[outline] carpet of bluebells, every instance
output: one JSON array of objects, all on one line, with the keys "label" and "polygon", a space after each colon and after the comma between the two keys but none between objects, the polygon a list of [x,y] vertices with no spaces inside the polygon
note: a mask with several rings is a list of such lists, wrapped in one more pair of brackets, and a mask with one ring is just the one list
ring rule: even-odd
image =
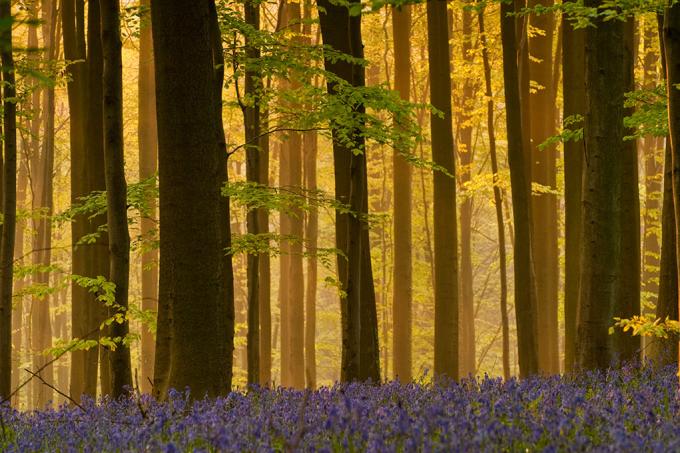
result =
[{"label": "carpet of bluebells", "polygon": [[85,452],[136,451],[167,452],[202,451],[208,452],[253,451],[532,451],[680,451],[680,401],[676,368],[657,369],[628,367],[621,370],[585,373],[576,376],[504,381],[490,378],[439,385],[402,385],[393,383],[377,386],[356,384],[335,386],[314,392],[256,389],[215,400],[190,401],[185,393],[173,393],[167,403],[158,403],[144,396],[115,401],[85,402],[82,407],[64,406],[56,410],[17,412],[5,406],[1,411],[0,451],[16,452],[35,451]]}]

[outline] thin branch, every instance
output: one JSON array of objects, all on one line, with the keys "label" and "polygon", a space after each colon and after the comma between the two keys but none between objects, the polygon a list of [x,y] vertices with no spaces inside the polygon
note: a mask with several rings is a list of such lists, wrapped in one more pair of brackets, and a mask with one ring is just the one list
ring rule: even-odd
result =
[{"label": "thin branch", "polygon": [[275,128],[260,134],[247,142],[246,142],[235,147],[230,151],[228,153],[230,156],[240,149],[247,147],[258,141],[261,138],[277,132],[303,132],[320,131],[329,130],[329,128],[322,127],[316,128],[289,128],[281,127],[279,128]]},{"label": "thin branch", "polygon": [[[79,339],[58,354],[52,359],[40,367],[35,373],[39,374],[46,368],[51,365],[62,357],[62,356],[71,351],[84,342],[84,340],[96,333],[101,329],[98,327],[86,334],[83,338]],[[24,387],[31,382],[34,377],[35,376],[31,376],[19,385],[7,396],[0,401],[0,406],[9,401],[14,396]]]},{"label": "thin branch", "polygon": [[41,375],[33,372],[25,367],[24,371],[28,373],[33,377],[39,379],[42,383],[70,401],[84,412],[85,412],[84,406],[82,406],[71,396],[62,391],[52,384],[48,383]]}]

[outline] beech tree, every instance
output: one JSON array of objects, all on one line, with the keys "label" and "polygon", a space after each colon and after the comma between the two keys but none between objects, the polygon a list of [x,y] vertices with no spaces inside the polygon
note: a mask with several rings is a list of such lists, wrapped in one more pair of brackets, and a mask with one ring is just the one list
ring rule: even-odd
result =
[{"label": "beech tree", "polygon": [[[189,4],[157,0],[152,0],[151,7],[155,68],[159,153],[160,227],[163,231],[160,242],[159,318],[162,310],[169,310],[166,319],[172,319],[170,334],[170,366],[165,388],[183,389],[188,386],[196,399],[206,395],[214,396],[226,393],[229,371],[225,345],[228,335],[225,308],[222,257],[224,252],[220,215],[224,212],[221,207],[220,151],[225,149],[219,142],[216,121],[215,80],[210,16],[211,1],[205,0]],[[192,159],[185,159],[187,149],[192,149]]]},{"label": "beech tree", "polygon": [[517,38],[515,28],[515,7],[509,3],[503,2],[500,10],[501,32],[503,51],[503,67],[506,110],[506,121],[508,141],[508,162],[510,169],[514,226],[514,285],[520,376],[525,377],[538,372],[537,341],[534,318],[536,303],[536,298],[533,277],[531,243],[531,206],[529,198],[529,175],[527,169],[522,122],[522,106],[520,98],[520,87]]},{"label": "beech tree", "polygon": [[[345,256],[338,256],[338,273],[341,286],[345,294],[341,299],[342,327],[342,354],[341,377],[342,381],[365,380],[369,379],[378,383],[380,378],[377,318],[368,233],[368,226],[364,217],[367,212],[367,176],[364,138],[355,130],[349,132],[349,139],[342,139],[348,133],[339,134],[337,128],[333,126],[333,152],[335,179],[335,196],[339,201],[348,205],[351,211],[359,215],[336,212],[336,246]],[[357,58],[363,58],[363,48],[361,40],[361,14],[351,14],[347,6],[336,5],[327,0],[318,0],[317,5],[322,9],[319,14],[321,35],[324,43],[335,50]],[[364,67],[352,61],[326,58],[324,63],[327,70],[351,86],[360,87],[365,85]],[[333,95],[344,86],[331,79],[327,87],[329,95]],[[360,104],[355,107],[358,113],[363,112],[364,106]]]},{"label": "beech tree", "polygon": [[109,240],[110,266],[110,280],[115,286],[115,298],[109,313],[115,317],[111,327],[111,336],[119,342],[114,350],[110,352],[111,386],[112,396],[117,397],[125,394],[128,388],[132,386],[132,377],[129,348],[125,342],[129,331],[127,316],[129,283],[130,251],[130,239],[128,229],[127,202],[127,185],[125,177],[125,166],[123,136],[122,44],[120,34],[119,0],[108,1],[101,0],[101,36],[104,63],[103,71],[104,140],[107,207],[107,220]]},{"label": "beech tree", "polygon": [[11,381],[11,338],[13,267],[16,220],[16,172],[17,168],[15,82],[12,37],[12,16],[10,0],[3,0],[0,4],[0,17],[5,24],[0,32],[0,62],[2,63],[3,97],[3,148],[2,171],[2,207],[3,219],[2,232],[0,240],[0,332],[0,398],[9,398]]}]

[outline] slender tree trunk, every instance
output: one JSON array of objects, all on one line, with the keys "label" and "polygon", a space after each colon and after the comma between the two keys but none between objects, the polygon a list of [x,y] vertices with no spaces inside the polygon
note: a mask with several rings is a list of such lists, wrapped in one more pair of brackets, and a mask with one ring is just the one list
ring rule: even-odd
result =
[{"label": "slender tree trunk", "polygon": [[[12,328],[13,332],[12,341],[13,346],[12,351],[12,369],[11,388],[16,389],[19,384],[22,373],[21,367],[23,355],[23,340],[24,336],[23,311],[24,297],[20,295],[24,288],[26,283],[26,279],[16,279],[14,285],[14,293],[17,294],[12,313]],[[26,207],[26,200],[28,179],[27,172],[27,162],[24,160],[19,160],[18,177],[17,206],[22,209]],[[14,253],[17,265],[25,265],[23,260],[25,244],[24,235],[27,224],[26,220],[18,220],[15,243],[15,251]],[[13,407],[19,407],[21,392],[17,392],[11,403]]]},{"label": "slender tree trunk", "polygon": [[[262,91],[261,73],[247,63],[245,82],[245,96],[251,99],[251,103],[243,107],[246,150],[246,173],[248,181],[261,184],[259,137],[261,133],[260,124],[260,110],[258,93]],[[260,254],[256,253],[249,253],[247,259],[248,297],[248,323],[247,346],[248,364],[247,375],[249,384],[260,383],[260,363],[259,356],[260,352],[259,313],[259,278],[260,268],[259,264]],[[260,28],[260,14],[259,3],[247,0],[244,5],[245,22],[256,30]],[[247,215],[247,233],[255,236],[260,233],[258,211],[250,208]],[[251,45],[247,36],[246,38],[246,55],[249,60],[257,60],[260,56],[259,48]]]},{"label": "slender tree trunk", "polygon": [[[565,218],[565,300],[564,304],[565,320],[565,356],[564,371],[569,372],[574,370],[577,327],[577,312],[579,293],[582,194],[583,170],[583,160],[585,152],[584,140],[564,142]],[[564,100],[563,115],[565,119],[576,115],[585,116],[585,56],[584,29],[574,29],[567,16],[563,16],[562,21],[563,38],[562,42],[563,70],[563,96]],[[574,127],[581,127],[580,123]]]},{"label": "slender tree trunk", "polygon": [[[281,224],[287,226],[284,235],[291,236],[293,240],[283,239],[287,244],[288,259],[282,261],[288,268],[288,276],[287,291],[282,294],[282,306],[286,308],[282,313],[282,334],[285,329],[288,342],[285,353],[281,357],[282,377],[286,377],[287,381],[282,379],[282,385],[298,388],[304,388],[305,384],[304,349],[304,289],[302,251],[302,241],[304,232],[302,211],[294,208],[290,213],[281,214],[286,220]],[[302,177],[302,135],[298,132],[290,132],[282,144],[281,153],[281,171],[286,173],[285,185],[289,190],[299,193],[303,184]],[[299,3],[285,2],[284,7],[282,26],[287,28],[295,36],[294,40],[299,42],[299,35],[301,31],[301,11]],[[292,89],[296,89],[301,85],[297,79],[300,75],[292,73],[286,86]]]},{"label": "slender tree trunk", "polygon": [[[157,171],[157,140],[154,65],[151,21],[149,8],[151,0],[141,0],[141,6],[143,7],[140,32],[138,98],[139,102],[138,121],[139,169],[140,180],[145,180],[154,176]],[[142,309],[146,311],[157,312],[158,292],[158,250],[148,250],[141,254],[141,275]],[[141,335],[141,390],[145,393],[151,393],[154,373],[155,341],[149,325],[143,325]],[[155,197],[146,197],[148,215],[143,215],[140,221],[141,235],[148,240],[151,240],[156,227],[157,209]]]},{"label": "slender tree trunk", "polygon": [[[315,389],[317,385],[316,350],[316,311],[318,270],[317,266],[318,228],[318,210],[317,206],[312,206],[307,214],[304,234],[305,238],[306,248],[308,254],[305,291],[305,313],[304,356],[306,386],[310,389]],[[315,130],[303,133],[303,165],[305,189],[311,192],[318,190],[317,178],[318,136]],[[312,7],[311,0],[305,0],[304,5],[302,30],[305,44],[312,45],[312,29],[311,25]]]},{"label": "slender tree trunk", "polygon": [[[394,231],[393,308],[393,344],[394,378],[409,383],[412,379],[412,227],[411,220],[412,174],[411,166],[399,152],[411,152],[407,149],[395,149],[393,161],[394,201]],[[406,5],[392,9],[392,25],[394,44],[394,86],[403,100],[408,100],[410,91],[411,51],[411,5]]]},{"label": "slender tree trunk", "polygon": [[[656,317],[663,320],[667,318],[673,320],[678,319],[678,283],[676,242],[675,227],[675,217],[673,209],[672,166],[671,146],[668,141],[666,145],[665,157],[663,191],[662,224],[662,239],[658,296],[656,307]],[[673,363],[678,358],[678,337],[671,337],[667,339],[658,338],[652,339],[647,352],[647,357],[659,366]]]},{"label": "slender tree trunk", "polygon": [[[160,210],[160,261],[159,310],[168,309],[171,322],[171,346],[169,388],[183,389],[189,387],[194,398],[224,394],[230,379],[228,314],[222,258],[225,241],[221,224],[224,211],[220,191],[226,159],[224,140],[220,144],[216,93],[215,70],[215,48],[213,39],[214,3],[210,0],[179,3],[166,0],[152,0],[151,9],[154,47],[159,148]],[[186,152],[191,147],[192,159],[187,159]]]},{"label": "slender tree trunk", "polygon": [[[41,146],[40,134],[45,112],[41,102],[43,92],[37,80],[30,80],[32,91],[30,99],[31,118],[27,122],[29,137],[24,142],[25,151],[28,152],[31,176],[32,208],[41,214],[33,219],[33,243],[32,264],[38,268],[49,266],[51,261],[51,227],[49,217],[51,215],[52,175],[53,156],[48,155],[48,149]],[[49,361],[43,352],[52,345],[52,328],[50,318],[50,298],[46,296],[33,296],[30,306],[32,365],[35,370],[39,369]],[[33,391],[32,407],[44,408],[53,397],[53,390],[36,378],[32,383]],[[31,27],[28,32],[28,58],[37,65],[40,46],[37,27]],[[49,287],[49,273],[40,268],[32,277],[32,284]],[[40,374],[43,379],[51,385],[53,381],[53,366],[47,366]],[[38,20],[37,5],[33,4],[29,9],[29,17]],[[47,45],[50,39],[43,33]]]},{"label": "slender tree trunk", "polygon": [[[317,384],[316,357],[316,298],[318,273],[317,266],[318,228],[318,207],[312,207],[308,213],[305,229],[305,242],[308,255],[307,266],[305,296],[305,375],[307,388],[315,389]],[[306,190],[312,192],[318,190],[317,179],[318,138],[316,131],[304,132],[303,138],[304,150],[304,173]]]},{"label": "slender tree trunk", "polygon": [[[259,258],[259,293],[258,297],[260,314],[260,385],[269,386],[272,382],[271,372],[272,364],[272,338],[271,315],[271,278],[270,257],[269,253],[262,253]],[[269,185],[269,135],[263,135],[259,141],[260,151],[259,170],[260,184]],[[258,223],[262,235],[269,234],[269,212],[264,208],[258,210]],[[263,111],[260,120],[262,130],[267,130],[267,112]]]},{"label": "slender tree trunk", "polygon": [[[652,307],[656,306],[659,287],[659,276],[661,232],[661,218],[663,167],[663,160],[661,154],[663,152],[664,140],[654,136],[647,136],[637,142],[643,158],[645,195],[644,206],[643,253],[642,278],[642,292],[645,303],[644,312],[649,313]],[[648,90],[655,89],[658,79],[657,64],[659,60],[655,42],[658,38],[658,28],[655,20],[651,27],[648,19],[643,22],[643,88]]]},{"label": "slender tree trunk", "polygon": [[[474,298],[472,252],[472,228],[473,196],[469,193],[464,193],[460,205],[460,234],[461,242],[460,251],[461,255],[460,264],[460,315],[459,319],[460,339],[460,372],[461,376],[475,375],[476,371],[474,308]],[[460,112],[457,119],[458,135],[461,146],[458,150],[458,155],[460,159],[458,180],[461,188],[470,182],[473,162],[472,135],[473,131],[469,112],[474,109],[475,83],[470,77],[466,77],[463,86]],[[462,55],[465,66],[469,67],[474,61],[472,32],[473,28],[473,12],[464,8],[462,15]]]},{"label": "slender tree trunk", "polygon": [[[558,307],[559,268],[557,196],[549,193],[532,196],[533,255],[536,281],[537,301],[537,325],[539,361],[539,368],[543,374],[559,374]],[[532,181],[552,189],[556,189],[556,148],[553,146],[539,150],[539,146],[555,133],[555,118],[557,114],[553,82],[553,37],[555,22],[552,14],[533,14],[528,17],[531,28],[539,31],[532,33],[528,40],[529,51],[531,58],[529,65],[530,78],[536,85],[535,91],[529,95],[530,136],[532,173]],[[553,1],[529,0],[529,8],[539,5],[550,6]]]},{"label": "slender tree trunk", "polygon": [[676,268],[680,273],[680,263],[677,259],[680,255],[680,224],[678,220],[680,216],[680,90],[677,89],[677,85],[680,81],[680,5],[671,4],[666,7],[664,14],[663,35],[663,45],[666,65],[666,80],[668,103],[669,125],[669,136],[671,152],[672,172],[672,188],[674,204],[676,257]]},{"label": "slender tree trunk", "polygon": [[[70,78],[67,86],[70,123],[71,203],[76,204],[79,198],[88,194],[86,179],[86,154],[85,137],[87,73],[85,46],[84,0],[63,0],[61,16],[62,20],[64,55],[65,59],[76,62],[67,68]],[[91,357],[97,354],[97,347],[92,351],[74,351],[71,355],[70,394],[78,401],[83,394],[94,396],[96,392],[96,367],[87,367],[86,364],[92,362]],[[73,338],[83,338],[88,332],[89,322],[88,307],[95,303],[88,291],[73,282],[72,287],[72,300],[71,321]],[[76,217],[71,224],[72,232],[72,273],[76,275],[87,275],[87,249],[77,243],[87,233],[87,218],[81,215]],[[96,339],[96,335],[88,338]]]},{"label": "slender tree trunk", "polygon": [[502,331],[502,358],[504,379],[510,379],[510,347],[509,324],[507,302],[507,264],[505,234],[505,228],[502,199],[503,193],[499,183],[499,174],[494,121],[494,104],[491,77],[491,69],[484,22],[484,10],[480,10],[478,14],[478,21],[484,70],[485,86],[485,95],[487,99],[487,124],[489,139],[489,148],[492,171],[494,179],[494,201],[496,213],[499,255],[500,292],[501,327]]},{"label": "slender tree trunk", "polygon": [[[1,47],[0,52],[0,60],[2,64],[3,92],[3,132],[4,154],[2,180],[2,203],[3,223],[0,243],[0,397],[5,398],[11,393],[11,384],[12,297],[14,248],[16,225],[16,172],[17,168],[16,135],[16,126],[15,81],[12,39],[12,27],[5,27],[0,36]],[[11,5],[11,0],[0,0],[0,18],[7,22],[12,20]]]},{"label": "slender tree trunk", "polygon": [[[663,198],[661,220],[661,251],[659,281],[659,289],[656,308],[656,317],[662,319],[678,319],[678,281],[676,245],[676,223],[674,209],[672,151],[670,137],[665,139],[665,149],[663,179]],[[672,363],[678,359],[678,337],[671,337],[667,339],[653,339],[649,348],[648,357],[660,366]],[[664,19],[664,14],[657,14],[657,26],[660,43],[660,55],[662,70],[662,77],[666,77],[667,69],[664,47],[663,29]]]},{"label": "slender tree trunk", "polygon": [[[349,147],[339,134],[337,124],[333,124],[333,147],[335,178],[335,194],[338,201],[347,204],[357,216],[336,212],[336,247],[346,255],[338,257],[338,273],[342,287],[346,294],[341,300],[342,330],[342,352],[341,381],[365,380],[380,381],[378,336],[375,294],[370,256],[368,225],[364,217],[368,210],[367,172],[364,140],[357,130],[343,131],[342,136],[348,133],[353,145]],[[317,4],[324,10],[320,15],[321,34],[324,44],[356,58],[363,58],[360,15],[350,15],[347,7],[333,4],[326,0],[319,0]],[[358,88],[365,85],[364,67],[345,61],[325,59],[325,69]],[[333,96],[339,86],[331,81],[328,85],[328,93]],[[362,150],[356,155],[351,148]],[[359,113],[363,112],[364,106],[359,106]]]},{"label": "slender tree trunk", "polygon": [[[218,335],[218,340],[222,336],[224,340],[219,342],[219,357],[224,359],[223,369],[218,371],[223,382],[223,392],[230,392],[232,383],[235,324],[235,317],[234,274],[232,254],[227,252],[231,247],[231,226],[230,201],[228,197],[220,196],[219,203],[219,229],[221,245],[220,253],[221,263],[220,288],[217,313],[218,321],[218,330],[225,333]],[[211,25],[210,30],[211,48],[214,72],[214,119],[218,146],[217,148],[219,187],[223,187],[229,183],[228,168],[228,158],[225,133],[223,123],[223,107],[222,96],[224,81],[224,70],[225,64],[220,25],[214,0],[210,0],[209,4],[210,20]]]},{"label": "slender tree trunk", "polygon": [[[612,317],[630,318],[640,314],[641,267],[640,210],[637,144],[634,140],[624,140],[623,145],[617,153],[623,167],[621,195],[620,240],[621,260],[620,265],[620,295],[615,299],[610,321]],[[624,93],[635,91],[634,75],[636,46],[634,36],[635,22],[632,18],[624,24],[623,40],[617,44],[623,51],[623,65],[622,72]],[[619,329],[612,335],[613,359],[621,361],[639,360],[641,348],[641,337],[632,335]],[[625,118],[633,114],[633,109],[628,107],[623,113]],[[623,128],[624,136],[632,135],[632,130]]]},{"label": "slender tree trunk", "polygon": [[[626,39],[625,24],[619,21],[608,21],[596,20],[596,27],[587,28],[585,34],[585,55],[586,111],[584,137],[586,153],[584,161],[583,210],[581,252],[580,296],[578,310],[576,361],[580,369],[607,368],[614,357],[614,343],[607,330],[613,323],[612,317],[626,315],[614,311],[623,295],[622,268],[624,264],[621,246],[624,191],[632,188],[624,187],[624,159],[621,154],[625,152],[623,118],[626,113],[624,109],[624,93],[629,89],[624,44]],[[587,2],[587,6],[597,7],[600,3],[592,0]]]},{"label": "slender tree trunk", "polygon": [[[99,2],[91,0],[88,4],[87,25],[87,97],[85,101],[87,108],[86,131],[86,173],[87,185],[86,194],[96,191],[106,191],[103,121],[103,59],[101,39],[101,19]],[[96,241],[86,245],[88,261],[87,277],[108,276],[110,271],[108,235],[101,232],[107,223],[107,216],[103,214],[88,219],[86,234],[98,235]],[[108,348],[100,346],[98,355],[96,348],[89,349],[86,361],[87,374],[97,376],[97,367],[99,363],[101,394],[106,395],[111,394],[111,374]],[[100,301],[93,297],[88,306],[88,332],[96,330],[109,315],[109,309]],[[111,336],[110,329],[104,329],[102,335]]]},{"label": "slender tree trunk", "polygon": [[444,115],[431,115],[432,158],[434,163],[440,166],[449,173],[448,175],[438,170],[434,172],[434,232],[435,286],[434,290],[435,302],[435,339],[434,374],[455,379],[459,378],[458,335],[459,310],[458,291],[458,278],[456,216],[455,166],[454,160],[455,148],[453,137],[451,113],[451,87],[446,2],[442,0],[428,0],[427,6],[430,95],[430,103]]},{"label": "slender tree trunk", "polygon": [[514,284],[520,377],[526,377],[538,372],[537,341],[534,316],[536,300],[532,270],[531,234],[531,209],[529,185],[530,180],[527,170],[528,166],[525,159],[519,77],[518,60],[518,50],[515,29],[515,8],[511,4],[503,3],[500,10],[501,32],[503,51],[503,65],[508,143],[508,158],[510,169],[514,226]]},{"label": "slender tree trunk", "polygon": [[[111,324],[111,333],[114,339],[125,339],[129,330],[129,324],[126,318],[128,305],[130,251],[127,211],[127,184],[125,178],[125,167],[123,133],[122,64],[122,44],[120,34],[119,0],[100,0],[101,14],[101,36],[104,62],[103,71],[104,138],[107,205],[107,218],[109,241],[110,265],[110,280],[115,286],[115,304],[110,311],[110,315],[124,317],[115,321]],[[125,394],[126,387],[132,387],[132,378],[129,348],[122,341],[110,355],[112,396],[116,398]]]}]

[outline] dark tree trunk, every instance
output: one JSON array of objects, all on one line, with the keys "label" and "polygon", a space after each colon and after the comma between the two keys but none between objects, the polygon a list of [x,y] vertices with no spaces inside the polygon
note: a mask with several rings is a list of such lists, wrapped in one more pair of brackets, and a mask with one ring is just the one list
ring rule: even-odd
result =
[{"label": "dark tree trunk", "polygon": [[[585,152],[584,141],[565,141],[564,148],[565,219],[565,300],[564,304],[565,318],[565,344],[564,353],[565,359],[564,370],[568,372],[574,370],[577,327],[577,311],[579,295],[579,274],[580,260],[583,160]],[[562,42],[563,70],[563,95],[564,101],[563,112],[564,118],[576,115],[585,116],[585,56],[584,29],[573,29],[566,16],[563,16],[562,22],[563,38]]]},{"label": "dark tree trunk", "polygon": [[[368,226],[362,214],[367,214],[367,173],[364,140],[357,131],[343,131],[343,135],[349,133],[354,146],[350,147],[338,135],[337,124],[333,124],[334,134],[333,147],[335,178],[335,194],[338,201],[347,204],[359,217],[336,212],[336,245],[347,257],[338,257],[338,273],[342,287],[347,295],[341,299],[342,327],[342,354],[341,377],[342,381],[369,380],[379,383],[380,377],[377,319],[368,233]],[[316,3],[325,10],[320,15],[320,27],[324,44],[356,58],[363,58],[363,47],[361,37],[361,15],[350,15],[347,7],[333,4],[327,0],[320,0]],[[364,67],[346,61],[325,59],[325,66],[328,71],[347,81],[350,85],[360,87],[365,85]],[[331,96],[338,87],[334,82],[328,82],[328,91]],[[356,155],[351,148],[362,150]],[[363,111],[365,107],[359,106],[359,113]]]},{"label": "dark tree trunk", "polygon": [[457,379],[459,374],[458,325],[459,319],[456,209],[455,166],[454,162],[455,148],[453,138],[451,108],[451,85],[447,17],[446,13],[447,5],[444,0],[428,0],[427,5],[428,39],[430,90],[430,102],[438,110],[443,113],[442,117],[432,114],[430,118],[431,124],[432,156],[433,162],[446,170],[449,175],[439,171],[434,171],[434,188],[433,199],[434,226],[435,336],[434,371],[436,375]]},{"label": "dark tree trunk", "polygon": [[119,0],[100,0],[101,18],[101,36],[103,55],[103,93],[105,174],[107,201],[107,219],[109,242],[110,266],[110,280],[115,286],[115,305],[110,308],[110,316],[121,316],[122,318],[113,322],[110,331],[113,338],[121,340],[115,349],[109,353],[112,397],[116,398],[125,394],[128,387],[132,386],[130,350],[122,340],[126,338],[129,331],[129,323],[126,319],[128,304],[130,251],[127,210],[127,184],[125,178],[125,168],[123,130],[122,44],[120,34]]},{"label": "dark tree trunk", "polygon": [[[224,141],[220,142],[216,119],[218,115],[216,89],[214,40],[211,32],[214,3],[209,0],[181,3],[164,0],[152,0],[151,7],[153,39],[154,44],[159,151],[160,207],[160,262],[159,311],[169,309],[170,329],[170,371],[167,387],[179,389],[190,388],[194,398],[226,394],[230,380],[228,312],[223,267],[224,245],[222,223],[225,212],[219,188],[224,181],[226,155]],[[187,159],[186,149],[192,149],[192,157]]]},{"label": "dark tree trunk", "polygon": [[[16,135],[16,106],[14,98],[16,97],[12,37],[12,27],[5,27],[0,36],[0,60],[2,64],[2,76],[4,84],[3,93],[3,132],[4,154],[2,180],[2,203],[3,223],[0,243],[0,398],[7,398],[11,391],[11,356],[13,265],[16,222],[16,172],[17,168]],[[6,22],[12,20],[11,5],[11,0],[1,0],[0,5],[0,18]]]},{"label": "dark tree trunk", "polygon": [[489,139],[489,148],[492,171],[494,178],[494,201],[496,214],[499,254],[500,292],[500,303],[501,319],[503,376],[506,380],[510,379],[510,347],[509,324],[507,302],[507,265],[505,231],[505,226],[503,212],[503,193],[499,184],[499,174],[494,121],[494,105],[491,75],[491,68],[488,51],[484,21],[484,10],[479,10],[478,19],[483,61],[485,84],[485,95],[487,99],[487,124]]},{"label": "dark tree trunk", "polygon": [[[629,88],[629,79],[625,44],[627,24],[620,21],[603,21],[598,19],[595,27],[588,27],[585,32],[585,60],[586,110],[584,134],[585,147],[582,224],[580,292],[578,313],[576,361],[580,369],[605,368],[611,365],[617,351],[616,342],[608,333],[608,328],[614,323],[612,317],[626,315],[617,310],[622,302],[624,286],[622,268],[629,266],[634,267],[635,263],[624,263],[622,219],[624,215],[624,192],[631,189],[624,181],[629,150],[623,140],[624,135],[623,118],[626,114],[624,107],[624,94]],[[590,1],[586,5],[596,7],[600,4],[599,0]],[[639,284],[639,274],[636,278]]]},{"label": "dark tree trunk", "polygon": [[[157,171],[157,140],[153,46],[150,13],[149,8],[151,0],[142,0],[141,4],[143,8],[140,32],[138,99],[139,105],[138,118],[139,172],[140,180],[145,180],[154,176]],[[148,250],[141,255],[141,277],[142,309],[146,311],[157,312],[158,300],[158,250]],[[152,389],[152,380],[154,375],[155,341],[153,333],[147,325],[143,325],[141,335],[141,373],[139,385],[144,393],[150,393]],[[152,240],[151,236],[156,227],[157,213],[156,198],[149,196],[146,200],[148,211],[148,216],[143,216],[140,221],[141,235],[148,240]]]},{"label": "dark tree trunk", "polygon": [[[261,184],[259,137],[261,133],[260,124],[260,110],[258,94],[262,91],[261,74],[247,62],[245,80],[245,96],[252,100],[252,104],[244,106],[243,111],[245,132],[246,154],[246,174],[248,181]],[[259,315],[259,281],[260,267],[259,263],[260,255],[256,253],[249,253],[247,259],[248,297],[248,322],[247,345],[248,366],[247,375],[249,384],[255,384],[260,383],[260,337],[259,328],[260,324]],[[256,30],[260,28],[260,14],[259,3],[248,0],[244,4],[245,22]],[[250,208],[247,215],[247,229],[249,234],[256,235],[260,234],[259,221],[259,211]],[[260,49],[252,45],[246,36],[246,58],[254,60],[260,57]]]},{"label": "dark tree trunk", "polygon": [[528,166],[525,159],[518,65],[518,47],[516,41],[514,7],[508,3],[503,3],[500,10],[501,32],[503,51],[503,65],[508,143],[508,158],[510,170],[514,227],[514,277],[515,309],[517,328],[519,365],[521,377],[526,377],[538,372],[536,325],[534,317],[536,303],[534,284],[532,273],[531,232],[531,210],[529,184],[530,180],[527,170]]},{"label": "dark tree trunk", "polygon": [[680,5],[673,4],[665,8],[663,30],[663,45],[665,58],[669,121],[669,135],[671,152],[672,172],[672,190],[674,203],[676,260],[676,270],[680,273],[680,262],[678,258],[680,254],[680,216],[680,90],[676,87],[680,81]]},{"label": "dark tree trunk", "polygon": [[[62,19],[64,54],[65,59],[76,62],[68,67],[70,80],[67,85],[70,121],[71,203],[76,204],[80,198],[88,194],[86,146],[86,120],[88,116],[86,103],[87,95],[87,72],[85,41],[84,0],[62,0]],[[77,401],[83,395],[96,396],[98,349],[96,347],[87,351],[74,351],[71,356],[70,393]],[[72,337],[83,338],[91,331],[91,308],[98,304],[88,290],[73,282],[72,287]],[[76,275],[89,275],[88,256],[90,247],[79,245],[79,240],[89,232],[87,216],[79,215],[71,222],[72,233],[72,273]],[[97,335],[93,334],[88,339],[98,339]]]}]

